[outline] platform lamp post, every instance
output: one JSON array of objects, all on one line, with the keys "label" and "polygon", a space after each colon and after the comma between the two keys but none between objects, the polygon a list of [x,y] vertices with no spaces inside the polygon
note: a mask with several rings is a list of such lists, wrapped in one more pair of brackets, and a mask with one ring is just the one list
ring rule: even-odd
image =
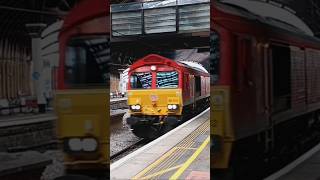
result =
[{"label": "platform lamp post", "polygon": [[31,38],[32,44],[32,52],[31,56],[32,62],[32,72],[31,76],[32,82],[31,88],[33,97],[36,97],[39,110],[40,113],[45,113],[46,109],[46,98],[44,97],[43,84],[41,80],[42,79],[41,74],[42,76],[42,68],[43,64],[41,58],[41,33],[43,30],[47,25],[42,23],[33,23],[31,24],[27,24],[25,25],[28,32]]}]

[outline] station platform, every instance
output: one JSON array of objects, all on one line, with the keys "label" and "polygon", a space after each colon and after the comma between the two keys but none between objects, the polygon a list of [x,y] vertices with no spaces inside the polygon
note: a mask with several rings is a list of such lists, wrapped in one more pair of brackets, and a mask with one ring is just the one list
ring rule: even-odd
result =
[{"label": "station platform", "polygon": [[208,109],[197,116],[162,136],[123,158],[111,164],[110,169],[110,179],[138,179],[136,180],[146,179],[210,179],[210,109]]},{"label": "station platform", "polygon": [[112,98],[111,97],[110,102],[123,101],[127,101],[127,98],[125,97],[123,98]]},{"label": "station platform", "polygon": [[0,179],[3,180],[13,180],[22,179],[26,180],[30,179],[40,179],[42,175],[43,170],[47,167],[46,166],[52,163],[52,160],[46,156],[38,152],[34,151],[25,151],[27,152],[13,153],[0,152]]},{"label": "station platform", "polygon": [[128,109],[127,100],[127,98],[112,98],[114,99],[110,99],[110,109],[113,110],[124,109]]},{"label": "station platform", "polygon": [[40,114],[23,114],[23,113],[5,116],[0,116],[0,142],[1,144],[0,148],[0,152],[19,152],[23,151],[36,149],[43,146],[52,146],[56,143],[55,128],[55,120],[57,119],[56,115],[52,111],[47,113]]},{"label": "station platform", "polygon": [[266,180],[319,180],[320,178],[320,170],[319,172],[320,166],[320,144],[319,144],[313,148],[288,165],[283,168],[279,171],[265,179]]},{"label": "station platform", "polygon": [[0,116],[0,128],[3,127],[15,126],[20,125],[26,125],[30,124],[43,122],[48,121],[52,121],[56,119],[57,118],[55,114],[52,112],[47,112],[49,113],[37,114],[25,114],[21,113],[13,115],[10,115]]}]

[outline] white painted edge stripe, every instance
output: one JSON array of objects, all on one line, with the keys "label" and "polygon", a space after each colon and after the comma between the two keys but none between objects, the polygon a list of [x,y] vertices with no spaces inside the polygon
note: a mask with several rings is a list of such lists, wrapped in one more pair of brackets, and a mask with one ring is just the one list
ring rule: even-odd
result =
[{"label": "white painted edge stripe", "polygon": [[110,102],[123,101],[128,99],[126,98],[119,98],[115,99],[110,99]]},{"label": "white painted edge stripe", "polygon": [[263,180],[275,180],[290,172],[292,170],[299,165],[312,156],[320,150],[320,144],[319,144],[304,154],[294,161],[283,168],[277,172],[266,178]]},{"label": "white painted edge stripe", "polygon": [[172,135],[173,134],[177,131],[184,127],[198,118],[210,110],[210,108],[209,108],[204,111],[190,120],[187,121],[176,128],[165,134],[161,136],[155,140],[142,147],[128,155],[111,164],[110,167],[110,171],[117,168],[135,156],[143,152],[150,147],[161,141],[163,139],[167,138],[167,137]]}]

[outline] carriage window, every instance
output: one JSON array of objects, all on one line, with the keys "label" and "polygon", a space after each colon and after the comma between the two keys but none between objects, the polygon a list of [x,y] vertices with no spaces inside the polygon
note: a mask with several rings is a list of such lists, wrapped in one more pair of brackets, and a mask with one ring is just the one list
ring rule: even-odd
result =
[{"label": "carriage window", "polygon": [[178,88],[178,72],[174,71],[170,72],[157,72],[157,88]]},{"label": "carriage window", "polygon": [[220,39],[219,34],[217,34],[214,30],[211,34],[210,39],[210,58],[211,62],[210,64],[211,84],[214,84],[218,82],[219,78],[219,74],[220,58]]},{"label": "carriage window", "polygon": [[76,88],[99,87],[103,87],[105,88],[108,83],[108,69],[107,69],[110,56],[109,45],[107,36],[103,35],[98,36],[93,36],[72,38],[69,42],[66,50],[65,67],[64,65],[65,82],[69,88]]},{"label": "carriage window", "polygon": [[130,78],[130,82],[131,88],[136,89],[147,89],[151,88],[152,84],[152,74],[150,72],[147,72],[143,73],[136,73],[132,74]]}]

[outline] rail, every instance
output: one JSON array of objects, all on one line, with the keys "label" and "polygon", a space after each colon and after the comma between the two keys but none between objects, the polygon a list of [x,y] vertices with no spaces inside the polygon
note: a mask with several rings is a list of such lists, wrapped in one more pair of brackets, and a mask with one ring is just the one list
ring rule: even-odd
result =
[{"label": "rail", "polygon": [[144,145],[150,142],[150,140],[145,139],[141,139],[139,140],[133,144],[130,145],[111,155],[110,159],[112,160],[116,159],[126,153],[131,150],[133,150],[139,146],[142,145]]}]

